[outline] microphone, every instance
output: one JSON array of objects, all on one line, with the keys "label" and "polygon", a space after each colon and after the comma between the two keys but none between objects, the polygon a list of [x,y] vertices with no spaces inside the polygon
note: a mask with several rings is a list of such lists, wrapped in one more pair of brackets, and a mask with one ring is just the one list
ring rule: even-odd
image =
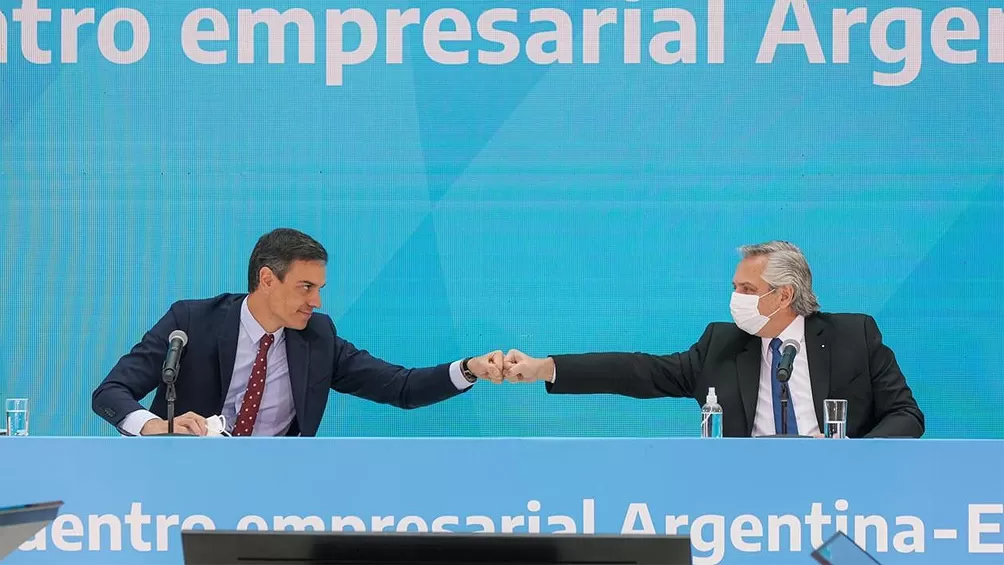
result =
[{"label": "microphone", "polygon": [[174,436],[174,417],[176,396],[175,383],[179,370],[180,360],[182,352],[188,341],[188,335],[183,330],[174,330],[169,337],[169,349],[162,368],[162,379],[166,386],[165,398],[167,405],[168,436]]},{"label": "microphone", "polygon": [[795,357],[799,351],[800,347],[798,342],[789,338],[783,342],[781,346],[781,350],[782,354],[777,373],[777,377],[781,385],[780,397],[781,409],[781,433],[784,437],[788,435],[788,419],[787,417],[788,405],[790,401],[788,387],[788,382],[790,378]]},{"label": "microphone", "polygon": [[787,383],[791,376],[794,360],[800,349],[799,343],[795,340],[789,339],[783,342],[781,346],[781,352],[782,354],[777,373],[778,380],[782,383]]},{"label": "microphone", "polygon": [[167,355],[162,368],[162,380],[167,384],[174,384],[177,378],[182,351],[187,344],[188,340],[187,334],[181,330],[174,330],[169,337],[169,347]]}]

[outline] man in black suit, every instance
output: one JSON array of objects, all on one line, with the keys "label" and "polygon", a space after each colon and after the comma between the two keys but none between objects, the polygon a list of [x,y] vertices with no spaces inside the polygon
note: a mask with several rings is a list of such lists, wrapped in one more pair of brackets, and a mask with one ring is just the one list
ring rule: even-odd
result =
[{"label": "man in black suit", "polygon": [[777,435],[781,433],[780,384],[776,376],[783,341],[798,340],[800,353],[796,356],[789,383],[790,395],[787,422],[789,435],[820,436],[823,425],[823,399],[847,399],[847,437],[920,437],[924,431],[924,417],[890,349],[884,344],[874,319],[867,315],[821,313],[812,288],[811,272],[802,251],[789,243],[776,241],[741,248],[742,259],[735,271],[730,309],[735,323],[710,323],[697,343],[684,352],[660,356],[641,353],[597,353],[553,356],[538,360],[513,349],[506,355],[504,373],[508,381],[520,382],[544,380],[549,394],[611,393],[638,398],[687,397],[704,404],[710,387],[714,387],[723,412],[723,436],[741,437]]},{"label": "man in black suit", "polygon": [[[222,415],[226,423],[226,431],[235,436],[315,436],[331,390],[406,409],[418,408],[449,399],[469,389],[479,378],[502,382],[502,351],[428,368],[408,369],[378,359],[339,336],[330,317],[313,311],[321,306],[319,290],[326,284],[327,251],[310,236],[291,229],[278,229],[260,237],[249,260],[249,294],[223,294],[210,299],[177,301],[130,352],[121,358],[92,395],[92,409],[126,435],[159,435],[167,432],[167,405],[161,373],[171,332],[182,329],[189,338],[181,359],[176,386],[175,433],[206,435],[208,417]],[[149,411],[138,402],[156,388],[157,392]]]}]

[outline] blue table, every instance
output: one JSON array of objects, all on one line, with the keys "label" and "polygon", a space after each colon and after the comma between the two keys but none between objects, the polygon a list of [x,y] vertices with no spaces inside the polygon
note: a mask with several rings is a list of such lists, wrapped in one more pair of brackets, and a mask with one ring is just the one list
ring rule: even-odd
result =
[{"label": "blue table", "polygon": [[1004,564],[1004,441],[745,439],[404,439],[40,438],[0,438],[0,506],[55,499],[67,502],[58,521],[9,558],[11,564],[51,564],[182,563],[179,528],[254,529],[389,529],[417,531],[658,532],[691,533],[698,564],[807,564],[809,551],[840,526],[886,564]]}]

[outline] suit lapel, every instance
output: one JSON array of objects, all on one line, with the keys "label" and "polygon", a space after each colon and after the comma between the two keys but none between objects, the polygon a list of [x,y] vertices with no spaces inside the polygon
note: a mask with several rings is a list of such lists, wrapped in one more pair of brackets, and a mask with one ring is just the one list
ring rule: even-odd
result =
[{"label": "suit lapel", "polygon": [[288,371],[297,419],[302,430],[305,416],[307,384],[308,378],[307,374],[309,354],[309,345],[300,332],[286,328],[285,334]]},{"label": "suit lapel", "polygon": [[805,342],[807,350],[810,382],[816,416],[818,425],[822,430],[823,424],[823,407],[824,399],[829,395],[831,370],[830,359],[830,348],[827,342],[824,330],[825,326],[817,316],[808,316],[805,321]]},{"label": "suit lapel", "polygon": [[219,410],[222,411],[233,375],[240,325],[241,300],[231,304],[224,321],[222,331],[218,338],[219,365],[221,390],[220,388]]},{"label": "suit lapel", "polygon": [[748,341],[746,347],[736,358],[740,391],[746,418],[746,436],[751,436],[756,412],[756,407],[759,391],[760,369],[760,338],[753,336]]}]

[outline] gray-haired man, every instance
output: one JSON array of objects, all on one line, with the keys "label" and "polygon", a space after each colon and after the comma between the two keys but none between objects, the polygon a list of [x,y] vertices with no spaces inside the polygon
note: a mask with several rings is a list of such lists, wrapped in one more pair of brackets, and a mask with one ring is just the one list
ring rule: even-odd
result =
[{"label": "gray-haired man", "polygon": [[638,398],[687,397],[704,404],[710,387],[715,387],[718,400],[724,411],[723,435],[737,437],[776,435],[781,433],[781,415],[777,371],[783,342],[794,339],[799,345],[788,383],[790,396],[787,433],[819,437],[823,419],[823,399],[847,399],[847,437],[920,437],[924,431],[924,417],[890,349],[884,344],[874,318],[864,314],[822,314],[812,288],[811,272],[803,253],[791,243],[775,241],[741,248],[742,258],[734,274],[731,310],[734,323],[710,323],[698,342],[684,352],[661,356],[638,353],[595,353],[532,358],[517,350],[510,350],[505,359],[506,380],[518,382],[545,381],[549,394],[583,394],[610,393]]}]

